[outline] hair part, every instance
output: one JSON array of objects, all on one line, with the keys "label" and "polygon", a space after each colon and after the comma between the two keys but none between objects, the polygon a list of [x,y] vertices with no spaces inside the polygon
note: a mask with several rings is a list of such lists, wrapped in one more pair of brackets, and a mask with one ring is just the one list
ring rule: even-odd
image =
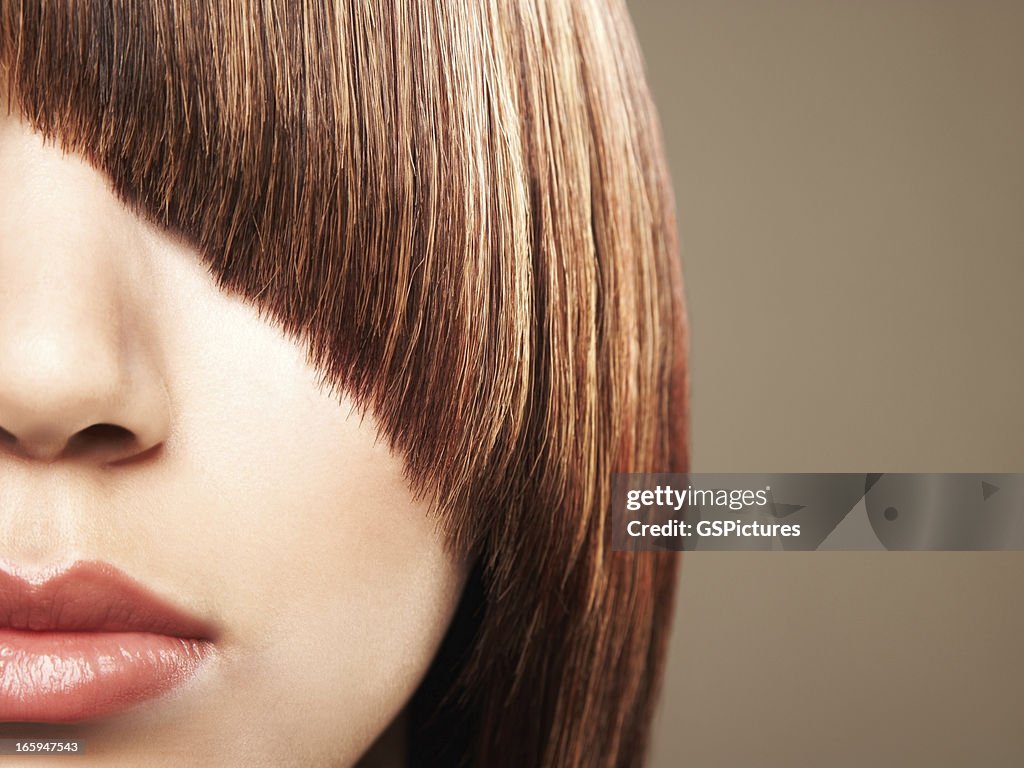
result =
[{"label": "hair part", "polygon": [[[612,472],[684,471],[687,467],[686,330],[672,200],[656,119],[628,18],[621,0],[425,1],[187,0],[165,3],[0,0],[0,61],[10,100],[36,129],[93,162],[134,210],[192,243],[224,290],[244,296],[303,342],[323,378],[373,414],[393,448],[404,456],[411,485],[431,499],[455,550],[478,558],[481,589],[466,612],[465,653],[443,707],[458,711],[472,736],[457,759],[479,765],[639,766],[664,656],[678,556],[670,553],[612,553],[605,532]],[[425,720],[414,731],[422,741],[421,761],[446,738]]]}]

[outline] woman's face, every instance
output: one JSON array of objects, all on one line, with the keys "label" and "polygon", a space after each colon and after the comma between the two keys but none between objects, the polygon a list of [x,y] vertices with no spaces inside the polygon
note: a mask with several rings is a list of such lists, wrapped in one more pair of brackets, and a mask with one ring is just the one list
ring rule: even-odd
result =
[{"label": "woman's face", "polygon": [[103,175],[81,159],[43,141],[16,115],[0,105],[0,561],[0,721],[30,720],[44,725],[4,724],[0,735],[85,739],[90,760],[103,765],[346,765],[354,761],[400,711],[427,668],[452,616],[463,582],[465,565],[449,553],[425,502],[413,499],[401,463],[382,440],[371,416],[361,417],[347,398],[322,387],[301,346],[244,301],[220,291],[193,249],[136,216],[117,199]]}]

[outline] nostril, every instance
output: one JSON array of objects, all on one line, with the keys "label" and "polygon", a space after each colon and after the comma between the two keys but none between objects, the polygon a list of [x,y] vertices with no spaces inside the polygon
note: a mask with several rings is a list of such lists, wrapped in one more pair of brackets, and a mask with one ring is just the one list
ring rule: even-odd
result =
[{"label": "nostril", "polygon": [[134,445],[136,437],[132,431],[114,424],[101,423],[90,426],[77,432],[69,439],[64,451],[65,456],[73,456],[88,453],[101,452],[111,454],[120,454]]},{"label": "nostril", "polygon": [[150,445],[145,444],[135,432],[119,425],[108,423],[97,423],[78,431],[63,443],[51,441],[46,443],[39,439],[23,440],[9,430],[0,427],[0,447],[18,456],[50,462],[59,459],[83,459],[98,460],[109,466],[138,462],[156,455],[162,449],[163,441],[157,441]]},{"label": "nostril", "polygon": [[128,439],[134,439],[134,435],[129,429],[112,424],[101,423],[93,425],[82,430],[75,435],[72,439],[79,438],[90,440],[111,441],[122,441]]}]

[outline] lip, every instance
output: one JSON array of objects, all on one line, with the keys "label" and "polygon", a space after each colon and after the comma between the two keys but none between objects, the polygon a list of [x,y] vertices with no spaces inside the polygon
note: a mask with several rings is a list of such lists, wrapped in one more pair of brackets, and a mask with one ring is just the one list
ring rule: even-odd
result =
[{"label": "lip", "polygon": [[214,650],[215,627],[169,604],[109,564],[81,561],[42,582],[33,582],[0,570],[0,722],[73,722],[112,715],[167,692],[191,679]]}]

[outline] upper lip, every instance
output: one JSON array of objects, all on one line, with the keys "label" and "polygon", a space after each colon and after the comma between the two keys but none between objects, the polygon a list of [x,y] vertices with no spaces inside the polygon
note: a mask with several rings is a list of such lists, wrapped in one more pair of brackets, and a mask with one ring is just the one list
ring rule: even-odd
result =
[{"label": "upper lip", "polygon": [[211,624],[176,607],[159,597],[112,565],[99,562],[79,562],[41,582],[33,582],[0,570],[0,628],[30,631],[73,632],[131,632],[150,633],[190,639],[214,640],[214,628]]}]

